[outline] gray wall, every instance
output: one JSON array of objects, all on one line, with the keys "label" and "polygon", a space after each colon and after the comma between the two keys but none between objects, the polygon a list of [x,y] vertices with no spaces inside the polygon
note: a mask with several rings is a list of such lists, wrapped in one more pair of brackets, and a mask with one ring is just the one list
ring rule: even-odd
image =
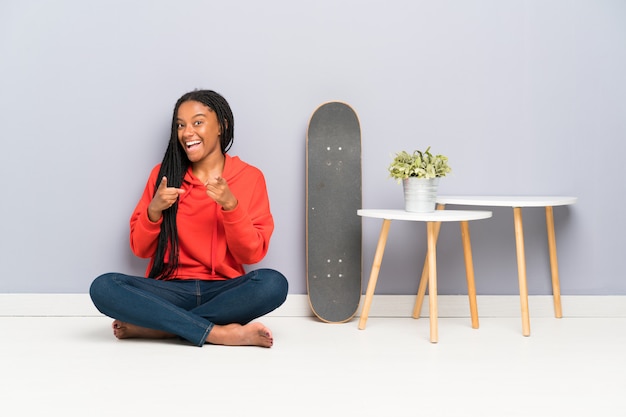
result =
[{"label": "gray wall", "polygon": [[[182,93],[198,87],[219,90],[233,106],[236,123],[234,153],[265,171],[276,225],[270,251],[261,266],[276,267],[288,276],[291,294],[305,294],[305,131],[310,114],[322,102],[338,99],[352,104],[359,114],[363,136],[363,205],[369,208],[402,208],[402,189],[385,172],[393,152],[428,147],[448,155],[454,172],[440,183],[442,194],[505,194],[572,195],[580,198],[576,206],[555,208],[557,241],[563,294],[626,294],[623,262],[625,215],[623,144],[626,134],[626,2],[602,0],[576,1],[418,1],[256,0],[225,1],[4,1],[0,3],[0,193],[0,292],[84,293],[96,275],[113,270],[142,275],[146,261],[135,259],[128,248],[128,221],[152,166],[160,161],[166,144],[173,103]],[[494,209],[494,218],[471,223],[477,289],[480,294],[514,294],[518,293],[512,209]],[[381,294],[414,294],[425,251],[425,229],[422,224],[393,223],[377,291]],[[549,267],[543,210],[527,208],[524,213],[530,294],[549,294]],[[443,225],[439,243],[439,293],[466,293],[460,236],[457,224]],[[364,219],[363,250],[365,288],[380,226],[378,220]]]}]

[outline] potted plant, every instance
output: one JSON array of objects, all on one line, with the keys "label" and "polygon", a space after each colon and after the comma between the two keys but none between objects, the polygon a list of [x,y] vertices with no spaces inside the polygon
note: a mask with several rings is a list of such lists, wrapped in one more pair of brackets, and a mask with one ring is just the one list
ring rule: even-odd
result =
[{"label": "potted plant", "polygon": [[424,151],[415,150],[411,155],[405,151],[397,153],[388,168],[391,178],[396,179],[398,183],[403,182],[405,202],[405,210],[412,212],[429,212],[434,211],[435,207],[439,178],[444,177],[451,172],[447,157],[443,155],[433,155],[430,151],[430,146]]}]

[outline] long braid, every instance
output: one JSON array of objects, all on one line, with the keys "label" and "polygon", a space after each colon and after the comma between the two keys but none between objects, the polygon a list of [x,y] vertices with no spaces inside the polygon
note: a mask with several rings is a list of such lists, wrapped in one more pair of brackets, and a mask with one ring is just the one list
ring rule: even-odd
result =
[{"label": "long braid", "polygon": [[[163,176],[167,178],[168,187],[175,187],[180,188],[190,163],[178,139],[177,119],[178,109],[183,102],[190,101],[197,101],[207,106],[215,112],[221,129],[220,144],[222,153],[226,153],[232,145],[234,134],[234,120],[231,108],[225,99],[216,92],[209,90],[195,90],[182,96],[177,102],[174,109],[169,143],[162,162],[155,186],[155,194]],[[172,206],[162,212],[163,218],[152,267],[149,274],[149,278],[162,279],[167,279],[174,275],[178,267],[179,255],[179,249],[176,218],[178,207],[178,200]],[[168,246],[170,250],[167,262],[164,261]]]}]

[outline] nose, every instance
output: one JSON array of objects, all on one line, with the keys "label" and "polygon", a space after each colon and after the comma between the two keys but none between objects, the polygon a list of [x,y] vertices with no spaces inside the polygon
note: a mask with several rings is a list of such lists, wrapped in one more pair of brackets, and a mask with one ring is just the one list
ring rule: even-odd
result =
[{"label": "nose", "polygon": [[183,127],[183,131],[182,133],[184,137],[188,137],[193,135],[195,132],[193,128],[192,124],[187,124]]}]

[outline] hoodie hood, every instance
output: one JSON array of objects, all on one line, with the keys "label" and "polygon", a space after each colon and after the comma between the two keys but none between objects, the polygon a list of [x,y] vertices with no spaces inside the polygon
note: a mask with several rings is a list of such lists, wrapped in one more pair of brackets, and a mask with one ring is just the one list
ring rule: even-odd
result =
[{"label": "hoodie hood", "polygon": [[[224,166],[222,174],[222,178],[223,178],[229,183],[236,180],[250,165],[244,162],[237,156],[232,157],[226,153],[225,157]],[[191,165],[188,170],[183,179],[183,182],[187,183],[193,186],[197,186],[198,185],[204,187],[204,184],[197,178],[193,174]]]}]

